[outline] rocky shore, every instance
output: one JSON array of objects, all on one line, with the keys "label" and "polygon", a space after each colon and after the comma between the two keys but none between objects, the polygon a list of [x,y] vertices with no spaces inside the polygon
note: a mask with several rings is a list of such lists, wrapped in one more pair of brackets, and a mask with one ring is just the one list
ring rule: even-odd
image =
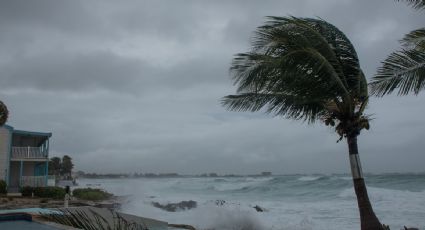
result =
[{"label": "rocky shore", "polygon": [[[64,208],[64,200],[58,200],[47,198],[28,197],[14,196],[9,196],[5,197],[0,197],[0,210],[16,209],[27,208]],[[75,207],[86,206],[102,208],[107,208],[113,210],[119,210],[123,202],[125,202],[125,197],[114,196],[106,200],[94,201],[78,199],[74,197],[69,201],[69,207]]]}]

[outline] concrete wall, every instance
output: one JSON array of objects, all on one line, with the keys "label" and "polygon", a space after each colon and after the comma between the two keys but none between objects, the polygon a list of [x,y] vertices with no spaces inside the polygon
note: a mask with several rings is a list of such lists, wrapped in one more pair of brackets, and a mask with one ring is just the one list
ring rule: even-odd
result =
[{"label": "concrete wall", "polygon": [[7,171],[9,167],[9,158],[10,144],[11,132],[6,127],[2,126],[1,128],[0,126],[0,179],[3,180],[7,181]]}]

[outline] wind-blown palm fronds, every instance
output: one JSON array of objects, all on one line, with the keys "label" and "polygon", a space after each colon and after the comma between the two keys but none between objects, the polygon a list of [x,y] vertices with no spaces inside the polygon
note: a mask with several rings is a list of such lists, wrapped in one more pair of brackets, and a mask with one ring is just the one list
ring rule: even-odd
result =
[{"label": "wind-blown palm fronds", "polygon": [[[398,95],[405,95],[413,92],[416,95],[425,88],[425,28],[420,28],[409,33],[400,41],[404,49],[391,53],[382,63],[382,67],[378,68],[377,74],[373,78],[371,83],[370,83],[372,94],[378,96],[383,96],[397,90]],[[416,9],[422,10],[425,9],[425,0],[403,0]]]},{"label": "wind-blown palm fronds", "polygon": [[425,9],[425,0],[396,0],[399,1],[403,1],[407,3],[407,4],[412,6],[414,8],[418,10],[422,10]]},{"label": "wind-blown palm fronds", "polygon": [[398,91],[398,95],[406,95],[412,92],[416,95],[425,88],[425,28],[421,28],[413,31],[408,34],[400,41],[405,49],[391,53],[383,62],[383,66],[379,68],[370,85],[372,94],[378,96],[383,96],[391,93],[396,90]]},{"label": "wind-blown palm fronds", "polygon": [[425,88],[425,52],[415,49],[408,50],[405,50],[394,52],[383,62],[383,66],[379,68],[377,73],[370,84],[371,86],[371,94],[378,96],[383,96],[392,92],[398,88],[398,95],[405,95],[411,92],[417,95],[422,90]]},{"label": "wind-blown palm fronds", "polygon": [[8,118],[9,113],[6,105],[1,101],[0,102],[0,126],[4,125],[6,122]]},{"label": "wind-blown palm fronds", "polygon": [[336,27],[320,19],[288,17],[269,17],[265,25],[258,27],[252,42],[252,48],[250,52],[236,54],[230,68],[237,90],[235,95],[228,95],[222,99],[222,104],[230,110],[235,111],[249,111],[253,112],[261,110],[276,116],[283,116],[290,119],[303,120],[312,123],[318,120],[323,121],[326,125],[335,126],[335,130],[340,136],[340,140],[346,137],[348,145],[354,185],[360,212],[362,230],[379,230],[383,229],[371,206],[362,174],[358,156],[357,137],[362,129],[369,129],[369,118],[363,114],[368,102],[368,93],[366,79],[360,67],[358,58],[355,49],[347,37]]},{"label": "wind-blown palm fronds", "polygon": [[[237,54],[234,58],[230,69],[237,88],[237,95],[230,95],[223,98],[222,103],[229,109],[235,111],[257,111],[265,107],[265,112],[286,117],[290,119],[305,120],[312,123],[318,120],[327,121],[326,124],[335,125],[337,120],[343,122],[350,120],[352,125],[339,125],[348,129],[337,132],[342,136],[352,131],[357,132],[369,126],[359,126],[353,125],[355,120],[361,117],[366,104],[368,96],[366,79],[360,68],[358,58],[353,46],[346,36],[334,26],[322,20],[318,19],[287,17],[268,17],[269,19],[264,26],[259,27],[252,41],[253,47],[251,52]],[[348,130],[349,126],[353,130]]]},{"label": "wind-blown palm fronds", "polygon": [[414,49],[418,50],[425,51],[425,28],[421,28],[410,32],[410,33],[405,35],[405,36],[401,41],[402,44],[405,48],[410,49]]},{"label": "wind-blown palm fronds", "polygon": [[113,220],[107,220],[101,215],[94,211],[89,209],[88,211],[75,210],[61,209],[58,213],[40,214],[40,217],[46,220],[64,225],[70,226],[76,228],[88,230],[147,230],[147,227],[137,223],[131,222],[125,219],[115,212],[111,212]]}]

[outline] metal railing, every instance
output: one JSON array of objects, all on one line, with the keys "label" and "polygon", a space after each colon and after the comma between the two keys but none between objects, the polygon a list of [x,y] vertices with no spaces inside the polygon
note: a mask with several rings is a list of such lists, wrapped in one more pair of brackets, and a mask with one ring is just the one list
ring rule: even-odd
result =
[{"label": "metal railing", "polygon": [[47,158],[48,154],[47,155],[47,151],[43,151],[41,147],[12,147],[12,158],[23,158],[42,159]]},{"label": "metal railing", "polygon": [[46,186],[46,177],[44,176],[23,176],[21,177],[20,186],[22,187],[26,186],[35,187],[41,187]]}]

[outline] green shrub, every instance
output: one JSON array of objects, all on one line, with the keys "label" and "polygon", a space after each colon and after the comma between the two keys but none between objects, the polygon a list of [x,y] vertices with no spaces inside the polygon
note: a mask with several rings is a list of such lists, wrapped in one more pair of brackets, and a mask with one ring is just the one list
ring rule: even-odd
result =
[{"label": "green shrub", "polygon": [[4,180],[0,180],[0,194],[7,194],[7,185],[5,181]]},{"label": "green shrub", "polygon": [[74,189],[73,192],[73,196],[78,198],[80,199],[97,201],[100,200],[104,200],[112,197],[113,195],[105,191],[100,189],[86,188],[82,188],[78,189]]},{"label": "green shrub", "polygon": [[43,198],[62,199],[63,199],[65,195],[65,191],[63,188],[59,187],[34,187],[26,186],[22,188],[21,187],[21,192],[22,196],[27,197],[31,197],[34,193],[34,196]]},{"label": "green shrub", "polygon": [[38,187],[34,188],[34,195],[38,197],[45,198],[59,199],[63,199],[65,195],[65,189],[60,187]]}]

